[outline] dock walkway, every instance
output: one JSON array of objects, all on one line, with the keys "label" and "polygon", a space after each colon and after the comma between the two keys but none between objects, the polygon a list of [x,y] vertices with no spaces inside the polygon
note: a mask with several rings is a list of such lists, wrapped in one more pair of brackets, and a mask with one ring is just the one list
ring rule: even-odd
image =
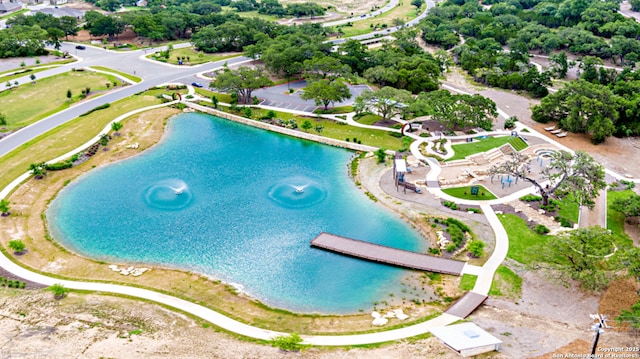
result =
[{"label": "dock walkway", "polygon": [[311,245],[317,247],[327,250],[355,257],[377,262],[384,263],[407,268],[456,275],[461,275],[466,262],[442,258],[380,245],[330,234],[323,232],[311,241]]}]

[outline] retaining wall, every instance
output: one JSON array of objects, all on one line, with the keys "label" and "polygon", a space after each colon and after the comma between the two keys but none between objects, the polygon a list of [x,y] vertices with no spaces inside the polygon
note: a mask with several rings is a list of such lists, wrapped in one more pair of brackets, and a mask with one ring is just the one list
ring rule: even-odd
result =
[{"label": "retaining wall", "polygon": [[369,146],[325,137],[305,132],[278,126],[246,118],[221,111],[204,106],[189,102],[185,102],[186,105],[191,108],[196,110],[214,115],[222,118],[271,131],[284,134],[291,136],[309,140],[337,147],[350,149],[356,151],[373,152],[379,149],[377,147]]}]

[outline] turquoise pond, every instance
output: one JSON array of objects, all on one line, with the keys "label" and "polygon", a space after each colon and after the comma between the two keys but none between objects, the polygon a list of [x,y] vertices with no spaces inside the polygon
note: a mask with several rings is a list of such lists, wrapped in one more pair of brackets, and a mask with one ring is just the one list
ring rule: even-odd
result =
[{"label": "turquoise pond", "polygon": [[177,116],[169,121],[164,139],[156,146],[138,156],[91,171],[68,185],[52,203],[47,213],[51,233],[62,244],[79,253],[95,259],[118,263],[144,263],[191,270],[228,282],[268,305],[299,312],[350,313],[370,309],[375,301],[387,299],[390,292],[400,297],[401,280],[409,271],[352,258],[310,247],[309,242],[322,231],[408,250],[424,250],[427,242],[397,215],[374,203],[354,185],[347,172],[352,152],[276,134],[206,115],[190,113]]}]

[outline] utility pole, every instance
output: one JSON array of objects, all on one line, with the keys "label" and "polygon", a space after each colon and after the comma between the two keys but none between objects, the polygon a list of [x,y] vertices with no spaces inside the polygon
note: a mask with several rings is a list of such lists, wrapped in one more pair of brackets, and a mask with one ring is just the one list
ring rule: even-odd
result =
[{"label": "utility pole", "polygon": [[590,317],[598,322],[594,323],[591,328],[595,333],[592,345],[591,352],[591,357],[594,357],[596,350],[600,334],[604,333],[604,328],[610,328],[606,323],[606,316],[601,314],[591,314]]}]

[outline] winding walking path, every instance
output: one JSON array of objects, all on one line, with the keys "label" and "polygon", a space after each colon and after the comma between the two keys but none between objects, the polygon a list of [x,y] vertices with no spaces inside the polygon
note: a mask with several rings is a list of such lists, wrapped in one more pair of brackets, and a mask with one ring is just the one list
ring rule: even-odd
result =
[{"label": "winding walking path", "polygon": [[[157,302],[184,311],[208,321],[221,328],[244,336],[264,340],[268,340],[285,333],[267,330],[239,322],[200,305],[168,295],[145,289],[115,284],[58,279],[34,272],[17,264],[3,254],[0,257],[0,266],[24,279],[46,285],[61,284],[70,289],[115,293]],[[197,67],[186,68],[165,65],[136,62],[132,67],[144,78],[143,82],[115,91],[112,96],[106,95],[61,112],[16,132],[0,141],[0,157],[30,139],[74,118],[81,113],[101,104],[131,95],[149,87],[190,77],[197,72],[210,71],[228,62],[229,64],[246,62],[251,59],[239,57]],[[483,266],[465,266],[464,273],[478,275],[473,292],[483,295],[488,294],[495,272],[506,257],[509,245],[508,235],[490,205],[507,202],[531,192],[530,188],[499,199],[488,201],[468,201],[448,196],[438,188],[428,188],[431,192],[441,197],[458,203],[479,204],[494,232],[496,240],[495,250]],[[322,346],[340,346],[369,344],[414,337],[428,332],[433,328],[454,323],[462,318],[444,313],[438,317],[425,322],[397,329],[372,333],[348,335],[302,335],[305,343]],[[416,140],[411,144],[411,151],[417,158],[425,160],[432,167],[426,179],[436,181],[441,168],[434,159],[423,157],[419,150],[420,144],[430,140],[407,134]],[[0,199],[4,198],[14,187],[30,176],[25,173],[0,192]],[[363,125],[353,121],[353,116],[347,116],[346,123],[353,126],[381,129],[385,131],[394,131],[387,128]],[[67,71],[78,63],[50,70],[47,74],[42,73],[38,76],[49,76],[63,71]],[[432,0],[427,0],[427,9],[417,18],[408,23],[408,27],[418,22],[434,4]],[[117,61],[122,62],[122,58],[135,59],[142,56],[140,50],[131,54],[119,56]],[[123,63],[105,64],[118,70],[122,70]],[[547,141],[554,142],[530,129],[530,135],[542,137]],[[87,49],[101,55],[110,53],[99,49]],[[376,36],[377,32],[353,38],[358,39]],[[102,64],[95,60],[86,62],[86,66]],[[499,114],[504,117],[509,116],[499,108]],[[608,170],[608,173],[618,178],[623,177]],[[388,33],[398,30],[394,28],[380,33]],[[559,147],[571,151],[561,144],[555,143]],[[451,86],[445,85],[443,87],[454,90]],[[518,123],[519,129],[527,128]]]}]

